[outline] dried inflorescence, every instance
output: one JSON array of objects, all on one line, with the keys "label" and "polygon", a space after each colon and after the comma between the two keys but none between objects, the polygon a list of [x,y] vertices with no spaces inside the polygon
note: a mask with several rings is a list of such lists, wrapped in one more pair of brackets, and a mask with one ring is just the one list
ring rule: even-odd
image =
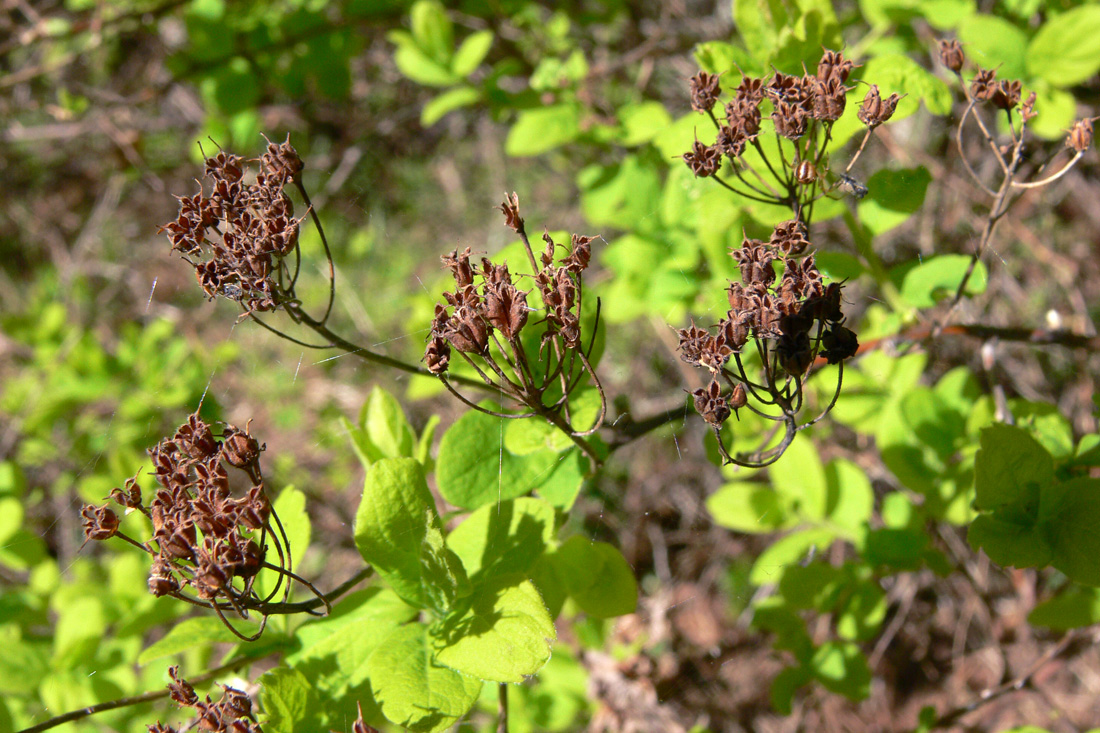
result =
[{"label": "dried inflorescence", "polygon": [[192,708],[195,712],[195,719],[181,728],[165,725],[160,722],[147,726],[148,733],[178,733],[196,728],[211,733],[263,733],[263,729],[258,723],[252,712],[252,701],[245,692],[222,684],[223,692],[221,698],[216,702],[208,695],[202,700],[188,681],[180,677],[178,667],[174,666],[168,669],[172,682],[167,685],[172,700],[182,708]]},{"label": "dried inflorescence", "polygon": [[[858,351],[857,336],[844,325],[840,283],[826,284],[815,266],[813,254],[797,257],[809,247],[805,225],[799,219],[778,224],[768,242],[745,238],[740,248],[730,251],[741,271],[741,282],[732,282],[727,291],[730,309],[711,331],[692,324],[678,332],[681,360],[709,372],[709,385],[692,393],[696,410],[714,430],[726,462],[752,466],[766,465],[779,457],[800,427],[795,420],[803,402],[802,385],[818,358],[830,364],[840,364]],[[721,433],[722,425],[740,409],[745,407],[760,415],[785,425],[785,439],[776,447],[754,457],[735,458],[727,452]],[[753,347],[749,353],[760,360],[760,378],[753,379],[747,374],[742,355],[750,342]],[[811,424],[828,412],[840,391],[840,369],[836,392],[830,405]],[[781,264],[782,275],[777,277],[775,263]]]},{"label": "dried inflorescence", "polygon": [[248,169],[250,162],[223,150],[205,160],[204,177],[210,184],[209,194],[201,182],[199,191],[191,196],[177,197],[180,206],[177,218],[160,227],[160,232],[167,234],[174,250],[193,266],[200,285],[209,298],[224,297],[239,303],[246,313],[270,311],[293,299],[294,275],[286,262],[287,256],[296,251],[302,218],[294,218],[294,205],[284,189],[300,177],[303,163],[288,138],[281,144],[269,143],[254,173]]},{"label": "dried inflorescence", "polygon": [[[702,71],[690,80],[692,108],[710,117],[716,128],[715,143],[708,145],[697,140],[682,158],[697,177],[711,177],[748,199],[787,206],[802,220],[809,221],[809,210],[816,199],[834,191],[852,192],[841,185],[862,147],[842,174],[829,171],[827,146],[832,136],[817,134],[822,127],[826,130],[845,113],[848,92],[855,88],[846,84],[855,65],[840,52],[825,50],[814,74],[807,73],[797,76],[776,72],[768,78],[743,77],[731,100],[723,106],[721,116],[716,114],[720,92],[717,76]],[[901,97],[896,93],[882,99],[876,86],[872,85],[858,112],[858,117],[867,127],[867,135],[892,116]],[[758,141],[767,106],[771,108],[767,116],[779,141],[781,160],[770,160]],[[743,155],[750,146],[763,158],[768,175],[753,169]],[[736,181],[720,178],[723,162],[728,160]],[[832,185],[826,185],[826,179],[836,179]],[[783,146],[794,147],[789,155]]]},{"label": "dried inflorescence", "polygon": [[[220,617],[227,607],[246,618],[250,609],[259,609],[282,590],[286,601],[290,577],[312,587],[291,572],[288,541],[267,495],[259,461],[263,446],[246,430],[227,425],[218,433],[195,413],[172,435],[149,450],[159,488],[147,505],[134,478],[111,492],[110,499],[127,510],[145,513],[152,525],[152,538],[141,543],[119,532],[119,517],[107,506],[86,505],[83,510],[85,538],[93,541],[118,536],[151,553],[153,560],[147,585],[154,596],[171,596],[216,609]],[[266,567],[279,573],[279,582],[264,599],[252,589],[257,574]],[[232,492],[229,468],[242,472],[249,486],[239,497]],[[280,564],[274,565],[268,561],[268,541],[272,544]]]},{"label": "dried inflorescence", "polygon": [[[530,279],[531,289],[520,289],[507,263],[496,264],[483,257],[479,267],[471,262],[471,249],[455,250],[441,258],[445,267],[451,271],[455,284],[454,292],[443,292],[445,303],[437,304],[424,359],[429,371],[445,379],[454,352],[458,352],[493,390],[505,394],[528,410],[522,416],[540,415],[577,437],[589,434],[600,426],[606,407],[601,408],[596,424],[577,431],[568,418],[568,396],[588,378],[604,402],[602,388],[589,360],[593,338],[586,344],[582,332],[583,274],[590,262],[593,237],[573,235],[567,248],[555,243],[547,232],[543,237],[545,245],[537,259],[528,239],[523,218],[519,214],[518,197],[513,193],[501,206],[506,225],[522,237],[533,272],[522,276]],[[539,329],[537,354],[527,354],[522,335],[533,327]],[[527,301],[533,292],[542,304],[536,310]],[[556,384],[559,388],[550,403],[543,398]],[[460,395],[465,403],[477,406]]]}]

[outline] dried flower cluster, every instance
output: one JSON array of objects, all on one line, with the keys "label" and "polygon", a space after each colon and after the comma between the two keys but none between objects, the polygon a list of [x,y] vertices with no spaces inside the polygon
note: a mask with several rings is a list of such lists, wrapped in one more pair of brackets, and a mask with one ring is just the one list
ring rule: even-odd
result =
[{"label": "dried flower cluster", "polygon": [[[195,729],[212,733],[264,733],[252,712],[252,701],[245,692],[221,684],[224,693],[216,703],[208,694],[202,701],[189,681],[180,678],[178,666],[169,667],[169,675],[173,681],[167,685],[171,699],[182,708],[193,708],[196,713],[196,718],[180,728],[157,723],[146,727],[149,733],[179,733]],[[351,733],[379,733],[377,729],[364,723],[361,705],[357,703],[358,715],[352,726]]]},{"label": "dried flower cluster", "polygon": [[[557,245],[547,233],[543,237],[545,245],[537,261],[519,212],[518,196],[513,193],[501,206],[506,225],[522,237],[533,272],[529,276],[532,288],[524,291],[517,286],[507,263],[496,264],[482,257],[480,268],[471,263],[471,249],[456,250],[441,258],[454,277],[455,291],[442,293],[447,304],[437,304],[424,359],[428,370],[445,380],[455,350],[493,390],[512,398],[527,410],[524,414],[507,417],[541,415],[577,438],[592,433],[602,424],[605,403],[595,424],[583,430],[572,428],[568,414],[570,394],[588,378],[604,402],[602,388],[589,360],[596,324],[586,346],[582,337],[583,274],[590,262],[593,237],[573,235],[567,248]],[[536,353],[530,354],[524,343],[524,333],[534,327],[538,328]],[[527,301],[533,292],[540,302],[535,308]],[[482,409],[460,395],[466,404]]]},{"label": "dried flower cluster", "polygon": [[[171,436],[149,450],[157,483],[161,486],[147,505],[134,478],[112,491],[109,498],[129,511],[141,511],[152,523],[152,538],[143,544],[119,532],[119,517],[107,506],[86,505],[82,512],[85,537],[90,540],[104,540],[117,535],[153,555],[148,590],[157,597],[166,595],[215,609],[219,615],[228,607],[247,619],[249,609],[260,608],[282,590],[285,602],[289,589],[288,577],[314,588],[293,573],[286,536],[266,492],[258,458],[264,447],[247,431],[228,424],[219,434],[195,413]],[[279,573],[279,582],[264,599],[252,589],[258,572],[266,567]],[[230,485],[229,467],[246,475],[249,487],[243,496],[234,497]],[[266,561],[269,540],[279,559],[278,566]]]},{"label": "dried flower cluster", "polygon": [[[839,364],[856,353],[859,344],[855,334],[843,325],[840,283],[825,284],[815,265],[813,254],[799,257],[809,246],[805,224],[793,219],[777,226],[768,242],[745,238],[740,248],[730,251],[740,268],[741,281],[731,283],[727,291],[730,309],[712,332],[694,325],[678,331],[681,360],[709,372],[710,384],[693,392],[695,408],[714,430],[725,462],[751,466],[766,465],[779,457],[800,427],[795,419],[803,404],[803,382],[819,357],[830,364]],[[720,429],[730,416],[745,407],[786,427],[785,439],[778,446],[756,456],[736,458],[727,452]],[[749,352],[760,360],[760,379],[748,376],[742,357],[750,341],[754,348]],[[816,422],[830,410],[839,394],[842,375],[841,367],[834,397],[823,413],[809,422]],[[778,278],[773,263],[782,265],[782,275]]]},{"label": "dried flower cluster", "polygon": [[[960,123],[960,128],[977,103],[983,102],[1007,113],[1011,124],[1011,112],[1019,106],[1022,125],[1026,126],[1037,114],[1035,107],[1037,96],[1033,90],[1021,104],[1022,86],[1020,81],[1012,79],[996,80],[996,69],[985,69],[978,67],[968,87],[962,87],[970,104]],[[962,81],[962,72],[968,62],[960,43],[953,39],[938,41],[938,54],[940,62]],[[1084,153],[1091,145],[1093,140],[1093,124],[1096,118],[1084,118],[1076,121],[1067,134],[1064,145],[1079,155]],[[1023,141],[1023,129],[1017,134],[1013,127],[1013,137],[1018,141]],[[983,135],[989,138],[991,133],[983,128]],[[1003,160],[1002,167],[1009,161]]]},{"label": "dried flower cluster", "polygon": [[178,666],[169,667],[169,674],[172,680],[168,685],[171,699],[182,708],[193,708],[196,713],[196,718],[181,729],[159,723],[147,726],[148,733],[177,733],[195,728],[212,733],[263,733],[263,729],[257,722],[252,713],[252,701],[245,692],[223,685],[223,693],[220,699],[215,703],[209,695],[201,700],[192,685],[179,677]]},{"label": "dried flower cluster", "polygon": [[[696,140],[683,159],[697,177],[715,177],[720,183],[748,199],[787,206],[804,221],[809,221],[808,209],[817,198],[839,188],[839,183],[826,188],[823,181],[829,176],[827,150],[829,135],[817,135],[818,125],[828,128],[845,113],[847,93],[855,87],[845,85],[855,65],[840,52],[825,50],[814,75],[793,76],[777,72],[767,78],[743,77],[731,101],[725,104],[721,120],[714,112],[720,98],[719,77],[702,71],[689,81],[692,108],[710,117],[717,129],[715,144],[708,145]],[[870,132],[892,117],[900,98],[896,92],[883,100],[876,85],[871,86],[857,114]],[[782,161],[769,160],[758,140],[766,110],[765,104],[771,109],[767,116],[778,139]],[[754,169],[743,155],[750,145],[763,158],[768,175]],[[729,161],[736,184],[718,177],[725,159]],[[854,157],[844,173],[835,175],[838,180],[845,179]],[[787,156],[783,143],[793,146],[792,155]]]},{"label": "dried flower cluster", "polygon": [[258,172],[252,177],[242,157],[221,151],[205,161],[204,176],[212,186],[208,196],[204,186],[192,196],[178,198],[180,206],[177,218],[163,225],[159,231],[167,234],[172,246],[193,266],[200,285],[210,299],[220,296],[240,303],[246,313],[271,311],[293,297],[294,276],[284,259],[296,250],[302,218],[294,218],[292,202],[284,188],[300,176],[303,165],[289,138],[281,144],[269,143],[259,162]]}]

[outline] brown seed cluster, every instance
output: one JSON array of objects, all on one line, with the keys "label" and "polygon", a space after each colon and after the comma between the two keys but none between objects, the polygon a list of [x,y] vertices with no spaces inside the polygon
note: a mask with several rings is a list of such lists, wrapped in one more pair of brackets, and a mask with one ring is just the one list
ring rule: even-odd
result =
[{"label": "brown seed cluster", "polygon": [[198,192],[191,196],[177,197],[180,206],[177,218],[160,227],[160,232],[166,233],[174,250],[193,266],[200,285],[210,299],[220,296],[240,303],[247,313],[273,310],[292,296],[293,278],[283,260],[296,249],[302,218],[293,217],[293,203],[284,189],[300,175],[303,163],[288,139],[281,144],[269,143],[254,175],[242,157],[222,151],[205,161],[204,178],[210,182],[210,192],[201,184]]},{"label": "brown seed cluster", "polygon": [[222,684],[223,692],[221,698],[216,702],[208,695],[201,700],[190,683],[180,677],[178,666],[169,667],[169,674],[173,681],[168,684],[171,699],[182,708],[193,708],[197,718],[181,728],[177,728],[159,723],[147,726],[148,733],[175,733],[195,729],[212,733],[263,733],[263,729],[257,722],[252,712],[252,701],[245,692]]},{"label": "brown seed cluster", "polygon": [[840,52],[826,50],[814,75],[793,76],[777,72],[768,78],[744,77],[735,91],[733,99],[724,106],[723,121],[713,115],[720,93],[717,76],[702,71],[690,80],[690,90],[693,110],[710,114],[718,126],[716,142],[709,146],[697,141],[683,158],[696,176],[707,177],[718,173],[724,156],[736,160],[760,132],[762,116],[761,103],[769,99],[772,109],[770,117],[777,134],[793,141],[804,137],[814,121],[830,123],[840,118],[845,110],[847,93],[852,88],[845,85],[855,65]]},{"label": "brown seed cluster", "polygon": [[[268,601],[283,587],[283,574],[290,575],[289,548],[266,492],[258,458],[265,448],[246,430],[228,424],[218,433],[195,413],[169,438],[164,439],[149,451],[159,487],[147,505],[134,478],[112,491],[110,498],[124,509],[143,512],[152,523],[152,538],[144,543],[122,536],[150,553],[153,559],[148,582],[149,591],[157,597],[167,595],[207,605],[220,612],[226,606],[246,618],[248,609]],[[90,540],[102,540],[120,534],[118,517],[109,507],[87,505],[83,510],[85,537]],[[280,583],[267,598],[260,599],[252,589],[257,574],[264,567],[280,572]],[[248,488],[238,497],[231,488],[230,468],[244,475]],[[278,567],[267,562],[267,541],[273,544],[280,561]]]},{"label": "brown seed cluster", "polygon": [[[429,372],[442,376],[449,370],[453,352],[458,352],[485,382],[541,415],[558,409],[566,402],[562,398],[548,406],[541,399],[551,384],[562,383],[566,396],[582,382],[574,378],[575,367],[585,371],[598,390],[598,380],[589,364],[582,336],[583,275],[591,260],[593,237],[573,235],[567,248],[555,243],[548,233],[543,235],[544,246],[537,257],[529,242],[515,193],[500,206],[507,226],[521,235],[533,272],[525,275],[533,285],[528,291],[519,288],[507,263],[496,264],[483,256],[479,267],[471,263],[471,249],[455,250],[442,257],[443,266],[451,271],[456,289],[442,293],[445,303],[437,303],[424,358]],[[532,327],[539,327],[537,355],[527,355],[521,335]],[[542,302],[536,310],[527,301],[533,291]]]},{"label": "brown seed cluster", "polygon": [[[840,283],[825,284],[814,262],[814,256],[797,257],[809,247],[805,224],[794,219],[777,226],[768,242],[745,238],[740,248],[730,251],[741,271],[741,282],[732,282],[727,290],[729,310],[712,331],[692,325],[678,331],[681,360],[709,372],[710,384],[692,393],[696,410],[716,431],[737,410],[747,405],[756,413],[772,407],[791,419],[801,406],[801,383],[818,357],[833,365],[853,356],[859,348],[856,335],[844,325]],[[746,373],[740,356],[751,342],[762,363],[762,379],[752,379]],[[777,276],[775,264],[780,265],[782,276]],[[751,406],[750,397],[759,404]]]}]

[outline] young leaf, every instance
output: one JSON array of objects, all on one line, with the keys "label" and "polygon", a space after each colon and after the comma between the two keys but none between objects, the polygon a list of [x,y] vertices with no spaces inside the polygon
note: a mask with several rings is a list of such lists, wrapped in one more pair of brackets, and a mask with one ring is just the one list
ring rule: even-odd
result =
[{"label": "young leaf", "polygon": [[375,568],[405,601],[419,608],[431,607],[444,611],[455,599],[468,592],[468,582],[459,560],[443,543],[441,524],[419,463],[414,459],[402,458],[377,461],[368,473],[355,525],[355,542],[363,558]]},{"label": "young leaf", "polygon": [[259,681],[262,689],[260,700],[267,719],[263,724],[265,731],[270,730],[276,733],[291,733],[304,730],[320,730],[318,715],[323,708],[316,691],[306,676],[299,670],[289,667],[281,666],[273,669],[261,676]]},{"label": "young leaf", "polygon": [[580,133],[579,109],[571,103],[560,103],[551,106],[522,110],[506,138],[505,150],[508,155],[518,157],[539,155],[574,140]]},{"label": "young leaf", "polygon": [[420,0],[413,5],[410,12],[413,37],[421,49],[434,60],[442,64],[450,59],[454,50],[453,25],[442,5],[434,0]]},{"label": "young leaf", "polygon": [[706,504],[715,522],[720,525],[740,532],[760,534],[773,532],[787,525],[788,517],[784,499],[773,488],[741,482],[733,482],[725,485],[707,499]]},{"label": "young leaf", "polygon": [[484,30],[473,33],[462,41],[451,62],[451,69],[457,76],[466,77],[473,73],[482,62],[489,51],[494,38],[493,32],[489,30]]},{"label": "young leaf", "polygon": [[[505,430],[500,418],[470,410],[447,430],[441,442],[437,462],[436,478],[440,492],[447,501],[462,508],[475,509],[486,504],[509,500],[552,483],[554,475],[562,466],[562,458],[573,454],[561,454],[545,450],[518,456],[501,446],[502,434]],[[579,476],[574,483],[579,487]]]},{"label": "young leaf", "polygon": [[569,538],[551,557],[570,595],[581,609],[591,616],[598,618],[606,618],[633,613],[637,604],[637,587],[633,571],[619,550],[613,546],[602,542],[593,542],[579,535]]},{"label": "young leaf", "polygon": [[923,205],[927,188],[931,180],[931,176],[925,167],[895,170],[887,169],[880,170],[869,178],[866,183],[869,193],[858,205],[860,220],[874,236],[880,235],[902,224]]},{"label": "young leaf", "polygon": [[1032,75],[1046,80],[1057,87],[1067,87],[1083,82],[1100,70],[1100,7],[1085,5],[1060,14],[1050,19],[1042,25],[1027,48],[1027,66]]},{"label": "young leaf", "polygon": [[429,127],[434,124],[452,111],[476,103],[482,96],[480,90],[467,86],[459,86],[442,93],[427,103],[422,110],[420,120],[422,127]]},{"label": "young leaf", "polygon": [[1055,631],[1064,631],[1093,625],[1100,622],[1100,588],[1084,588],[1074,585],[1065,589],[1058,595],[1037,605],[1028,615],[1028,622],[1032,625],[1051,629]]},{"label": "young leaf", "polygon": [[[927,308],[955,292],[971,261],[970,256],[959,254],[945,254],[929,258],[906,272],[901,287],[901,295],[904,300],[915,308]],[[966,287],[965,294],[970,295],[980,294],[985,290],[988,276],[984,263],[978,261]]]},{"label": "young leaf", "polygon": [[232,643],[240,640],[215,616],[201,616],[186,619],[173,626],[166,635],[149,646],[138,656],[137,663],[143,665],[160,658],[198,647],[212,645],[218,643]]},{"label": "young leaf", "polygon": [[434,658],[426,627],[419,624],[409,624],[398,629],[373,651],[367,661],[371,674],[371,687],[387,719],[416,733],[434,733],[445,730],[466,713],[476,700],[482,684],[480,680],[461,674],[438,663]]},{"label": "young leaf", "polygon": [[[298,651],[286,658],[291,666],[309,659],[313,670],[320,660],[332,660],[330,680],[324,680],[326,692],[337,694],[347,687],[358,687],[369,678],[368,657],[400,625],[414,619],[418,611],[402,601],[392,590],[375,586],[352,594],[341,600],[330,617],[302,625],[293,633],[300,647]],[[317,680],[318,686],[322,685],[322,680]]]},{"label": "young leaf", "polygon": [[469,607],[446,618],[434,626],[431,633],[441,644],[435,655],[439,662],[459,672],[488,681],[518,683],[539,670],[549,658],[556,633],[553,622],[539,593],[532,583],[517,574],[494,577],[476,588],[469,600]]},{"label": "young leaf", "polygon": [[521,498],[482,507],[470,515],[447,536],[447,544],[462,561],[472,583],[476,585],[491,577],[515,573],[526,575],[532,565],[553,540],[555,533],[555,511],[547,502],[534,498]]},{"label": "young leaf", "polygon": [[370,443],[377,451],[381,458],[413,457],[415,441],[415,437],[400,403],[388,392],[376,386],[361,409],[359,417],[359,424],[365,431]]}]

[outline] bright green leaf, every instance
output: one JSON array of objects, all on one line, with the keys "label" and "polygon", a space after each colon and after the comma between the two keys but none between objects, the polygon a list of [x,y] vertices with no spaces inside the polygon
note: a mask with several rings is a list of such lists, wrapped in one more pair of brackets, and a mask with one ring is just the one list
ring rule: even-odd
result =
[{"label": "bright green leaf", "polygon": [[442,64],[450,59],[454,50],[453,25],[441,3],[430,0],[420,0],[413,5],[410,11],[412,34],[418,45],[429,57]]},{"label": "bright green leaf", "polygon": [[445,618],[433,628],[432,633],[442,645],[435,654],[439,662],[457,671],[488,681],[518,683],[539,670],[549,658],[556,633],[553,622],[540,595],[533,584],[519,575],[501,575],[490,579],[477,588],[469,600],[469,608]]},{"label": "bright green leaf", "polygon": [[524,575],[555,537],[555,512],[553,507],[541,499],[523,497],[514,500],[484,506],[471,514],[447,536],[447,544],[460,559],[474,585],[494,576],[517,573]]},{"label": "bright green leaf", "polygon": [[[138,665],[145,665],[154,660],[198,647],[208,646],[219,643],[234,643],[240,640],[215,616],[202,616],[183,620],[172,627],[167,634],[142,651],[137,660]],[[252,633],[247,628],[244,633]]]},{"label": "bright green leaf", "polygon": [[476,70],[490,50],[494,37],[493,31],[488,30],[476,32],[465,38],[457,50],[451,63],[451,69],[457,76],[466,77]]},{"label": "bright green leaf", "polygon": [[[971,260],[970,256],[959,254],[944,254],[929,258],[907,272],[902,283],[901,292],[902,298],[915,308],[929,308],[940,300],[953,295],[966,272]],[[978,261],[974,271],[968,281],[965,292],[969,295],[981,294],[985,290],[988,278],[984,263]]]},{"label": "bright green leaf", "polygon": [[776,582],[782,575],[785,568],[801,561],[811,552],[817,553],[826,550],[835,539],[835,534],[831,529],[820,527],[792,533],[773,543],[757,558],[750,573],[749,579],[752,584],[759,586]]},{"label": "bright green leaf", "polygon": [[1044,489],[1040,504],[1040,518],[1043,534],[1052,549],[1051,564],[1076,582],[1093,586],[1100,586],[1100,534],[1097,530],[1100,525],[1100,479],[1090,478],[1076,478]]},{"label": "bright green leaf", "polygon": [[508,155],[518,157],[539,155],[574,140],[580,133],[579,111],[575,105],[568,103],[560,103],[545,107],[522,110],[509,132],[505,142],[505,150]]},{"label": "bright green leaf", "polygon": [[1057,87],[1069,87],[1083,82],[1100,71],[1100,7],[1086,4],[1048,19],[1040,28],[1027,47],[1027,66],[1032,75],[1046,80]]},{"label": "bright green leaf", "polygon": [[1056,596],[1037,605],[1028,615],[1028,621],[1031,625],[1063,632],[1072,629],[1085,627],[1100,623],[1100,588],[1085,588],[1074,585],[1065,589]]},{"label": "bright green leaf", "polygon": [[636,609],[638,591],[633,571],[618,549],[606,543],[590,541],[580,536],[572,536],[551,557],[570,595],[581,609],[591,616],[599,618],[608,618],[632,613]]},{"label": "bright green leaf", "polygon": [[306,730],[320,730],[318,718],[322,705],[313,686],[302,671],[289,667],[282,666],[274,668],[260,677],[261,693],[260,698],[263,710],[267,717],[264,723],[265,730],[269,729],[276,733],[293,733]]},{"label": "bright green leaf", "polygon": [[468,582],[459,560],[444,544],[441,524],[419,463],[414,459],[383,459],[373,465],[366,478],[363,495],[356,518],[355,541],[361,554],[404,600],[413,605],[444,610],[457,598],[468,592]]},{"label": "bright green leaf", "polygon": [[785,526],[788,519],[783,500],[773,488],[751,484],[746,482],[736,482],[725,485],[707,499],[706,504],[715,522],[720,525],[741,532],[757,534],[772,532]]},{"label": "bright green leaf", "polygon": [[473,87],[465,86],[460,86],[442,93],[426,103],[421,113],[420,122],[422,127],[429,127],[434,124],[452,111],[474,104],[481,99],[481,92]]},{"label": "bright green leaf", "polygon": [[436,662],[426,627],[419,624],[410,624],[396,630],[372,653],[367,662],[371,675],[371,688],[387,719],[416,733],[434,733],[445,730],[466,713],[476,700],[482,684],[479,680],[463,675]]}]

